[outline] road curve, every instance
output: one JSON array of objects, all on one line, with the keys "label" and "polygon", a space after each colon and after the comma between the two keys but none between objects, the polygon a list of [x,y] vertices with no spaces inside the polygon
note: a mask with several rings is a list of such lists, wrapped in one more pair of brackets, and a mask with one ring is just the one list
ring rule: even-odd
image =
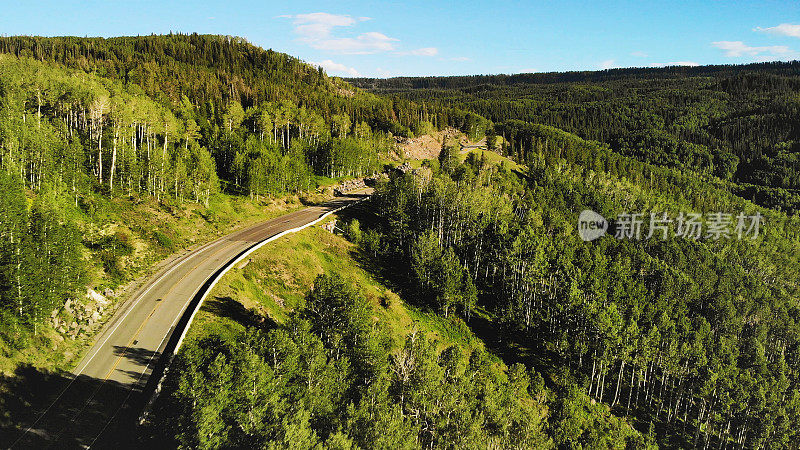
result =
[{"label": "road curve", "polygon": [[142,406],[145,397],[142,393],[151,392],[167,361],[180,340],[204,294],[233,261],[255,247],[277,235],[312,223],[324,215],[362,200],[368,191],[361,191],[318,206],[308,207],[253,226],[208,243],[173,260],[141,286],[116,312],[96,338],[94,344],[74,370],[71,378],[52,399],[48,399],[46,408],[37,412],[11,447],[16,448],[75,448],[117,446],[124,443],[109,441],[110,425],[131,419]]}]

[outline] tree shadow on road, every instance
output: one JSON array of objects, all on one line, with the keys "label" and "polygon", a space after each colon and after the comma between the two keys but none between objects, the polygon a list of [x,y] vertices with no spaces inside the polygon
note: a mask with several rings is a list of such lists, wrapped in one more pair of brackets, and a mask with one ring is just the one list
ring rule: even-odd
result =
[{"label": "tree shadow on road", "polygon": [[[139,400],[128,398],[129,386],[83,375],[75,378],[70,372],[45,370],[22,364],[13,374],[0,376],[0,448],[77,448],[89,445],[102,434],[95,444],[102,442],[121,448],[127,448],[135,443],[135,428],[130,411],[136,409],[129,407],[121,408],[123,399],[129,399],[128,406]],[[111,442],[107,435],[114,436]]]},{"label": "tree shadow on road", "polygon": [[117,356],[121,356],[128,359],[141,366],[146,366],[153,363],[159,359],[161,354],[158,352],[139,347],[121,346],[114,346],[114,354]]}]

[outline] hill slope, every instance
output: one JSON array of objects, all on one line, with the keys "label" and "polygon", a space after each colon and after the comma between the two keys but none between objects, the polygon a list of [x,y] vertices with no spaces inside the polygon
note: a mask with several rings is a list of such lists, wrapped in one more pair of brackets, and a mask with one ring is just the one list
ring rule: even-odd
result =
[{"label": "hill slope", "polygon": [[509,121],[515,120],[553,126],[587,139],[604,142],[617,152],[651,163],[713,175],[733,182],[729,189],[736,194],[763,205],[793,212],[799,208],[800,168],[797,156],[800,128],[797,91],[800,86],[800,62],[751,64],[742,66],[718,66],[618,69],[596,72],[583,72],[462,77],[375,79],[350,79],[354,85],[405,99],[452,105],[475,112],[505,126],[494,131],[509,138],[507,152],[521,159],[530,159],[529,135]]},{"label": "hill slope", "polygon": [[[4,370],[12,371],[19,358],[63,367],[75,358],[47,355],[51,340],[90,335],[99,323],[92,311],[75,313],[75,301],[83,302],[87,287],[110,292],[177,246],[192,244],[188,235],[206,236],[271,213],[256,210],[272,203],[272,199],[287,197],[288,208],[299,206],[298,198],[340,178],[374,173],[393,145],[390,132],[408,135],[424,116],[423,109],[410,102],[399,104],[360,91],[292,57],[253,46],[236,37],[172,35],[105,39],[0,37],[0,182],[4,194],[0,204],[0,312],[0,333],[3,337]],[[159,224],[137,225],[166,210],[167,214]],[[196,233],[187,229],[190,222],[199,227]],[[33,347],[46,353],[25,352]]]}]

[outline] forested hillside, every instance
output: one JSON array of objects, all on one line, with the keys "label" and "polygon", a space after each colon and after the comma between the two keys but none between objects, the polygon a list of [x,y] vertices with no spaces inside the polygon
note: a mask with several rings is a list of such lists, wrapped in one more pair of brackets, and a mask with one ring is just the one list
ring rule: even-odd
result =
[{"label": "forested hillside", "polygon": [[[156,255],[138,241],[154,239],[155,246],[174,250],[172,240],[162,232],[140,228],[134,215],[133,223],[120,223],[120,213],[143,203],[164,209],[176,217],[190,205],[199,205],[212,228],[219,206],[230,202],[224,198],[246,197],[255,202],[287,195],[300,195],[339,178],[361,176],[379,171],[393,150],[393,135],[410,136],[416,132],[454,125],[480,133],[492,125],[480,116],[446,108],[433,108],[406,101],[394,101],[363,92],[292,57],[256,47],[238,38],[218,36],[173,35],[107,39],[0,37],[0,173],[4,194],[0,206],[0,289],[3,343],[20,351],[26,347],[27,336],[38,336],[41,327],[58,327],[59,320],[73,321],[69,301],[85,297],[86,287],[110,289],[131,278],[119,261],[134,258],[141,262]],[[139,230],[131,235],[129,230],[112,231],[119,225]]]},{"label": "forested hillside", "polygon": [[[527,174],[492,168],[473,156],[461,167],[446,160],[452,152],[445,152],[429,171],[394,177],[379,189],[377,211],[382,212],[373,247],[416,301],[445,315],[457,314],[483,331],[484,339],[497,339],[496,348],[510,361],[521,361],[546,374],[557,387],[578,383],[589,396],[608,405],[617,414],[634,416],[641,432],[653,425],[660,444],[668,447],[735,446],[763,448],[792,447],[797,443],[800,391],[798,376],[798,253],[797,218],[759,207],[729,192],[728,183],[638,161],[602,145],[550,127],[517,121],[531,136]],[[763,214],[767,224],[758,239],[695,240],[678,238],[643,240],[605,238],[591,243],[581,241],[575,228],[578,213],[587,207],[611,218],[626,211],[667,211],[673,218],[681,212],[740,211]],[[469,320],[476,314],[485,314],[485,318]]]},{"label": "forested hillside", "polygon": [[596,403],[575,384],[550,391],[540,373],[522,364],[506,364],[490,351],[455,313],[445,317],[410,298],[410,302],[400,298],[381,273],[376,230],[369,225],[364,231],[358,217],[370,222],[372,206],[349,211],[337,221],[343,229],[343,237],[314,226],[253,254],[251,263],[226,275],[212,292],[192,325],[189,335],[142,434],[160,445],[200,448],[236,447],[405,448],[497,447],[506,448],[548,448],[581,444],[586,448],[645,448],[653,443],[651,437],[635,431],[625,419],[614,416],[604,405]]},{"label": "forested hillside", "polygon": [[[338,228],[352,241],[345,262],[399,293],[395,300],[481,344],[436,341],[416,332],[399,336],[391,315],[399,309],[386,299],[370,303],[362,297],[363,286],[327,272],[334,256],[307,256],[308,241],[281,252],[300,269],[327,274],[300,282],[280,270],[246,275],[249,288],[230,301],[247,303],[250,295],[274,307],[281,320],[248,310],[234,310],[237,326],[211,329],[182,348],[155,413],[157,425],[179,423],[150,437],[186,447],[444,447],[562,448],[639,447],[796,448],[800,442],[800,271],[798,121],[800,74],[796,63],[507,76],[342,81],[285,54],[259,48],[239,38],[193,34],[112,38],[0,37],[0,281],[0,350],[22,352],[47,329],[60,337],[56,322],[73,317],[68,305],[86,296],[86,287],[115,287],[125,279],[127,257],[148,262],[178,249],[158,218],[197,220],[221,233],[220,215],[233,215],[238,200],[259,211],[272,199],[303,195],[332,180],[379,173],[395,150],[396,137],[411,137],[452,126],[520,165],[495,154],[497,164],[444,142],[438,160],[418,161],[380,177],[368,211]],[[612,218],[631,212],[663,212],[669,215],[728,213],[764,218],[760,232],[751,237],[618,239],[612,234],[587,243],[575,227],[584,208]],[[147,240],[161,247],[146,260]],[[292,302],[275,293],[293,288]],[[145,205],[160,214],[143,215]]]},{"label": "forested hillside", "polygon": [[461,77],[374,79],[351,79],[354,85],[399,98],[459,107],[478,113],[497,123],[504,123],[495,131],[509,139],[506,152],[524,160],[537,151],[536,141],[519,121],[549,125],[585,138],[605,143],[618,152],[647,162],[719,177],[734,182],[729,189],[746,199],[792,212],[797,210],[800,167],[796,162],[797,142],[800,137],[797,90],[800,85],[800,62],[776,63],[722,66],[616,69],[606,71]]},{"label": "forested hillside", "polygon": [[[617,154],[606,147],[545,126],[539,127],[553,146],[542,146],[525,174],[472,155],[459,164],[455,148],[405,174],[396,172],[380,183],[370,213],[342,227],[344,235],[359,245],[355,263],[398,290],[405,302],[453,326],[466,323],[505,364],[517,398],[533,398],[547,415],[547,427],[539,428],[517,422],[519,404],[505,402],[485,390],[486,375],[473,360],[456,363],[462,344],[440,351],[425,350],[413,334],[405,347],[388,344],[371,356],[372,337],[353,338],[361,327],[353,318],[370,314],[348,287],[325,277],[299,285],[295,275],[285,275],[280,262],[256,262],[241,275],[250,288],[236,287],[226,301],[286,307],[277,329],[259,306],[240,314],[216,313],[255,325],[255,336],[202,326],[181,357],[182,371],[169,381],[167,403],[156,418],[182,418],[187,433],[164,432],[186,446],[285,444],[287,437],[334,448],[345,442],[362,447],[382,446],[371,424],[378,423],[395,445],[447,447],[451,443],[533,448],[643,448],[656,442],[663,447],[793,448],[797,441],[800,394],[798,375],[798,251],[797,218],[757,206],[703,180]],[[619,211],[739,211],[763,214],[766,224],[756,239],[697,240],[674,237],[664,240],[620,240],[608,236],[595,242],[583,242],[576,231],[577,213],[586,207],[612,217]],[[391,301],[381,298],[372,328],[379,336],[393,315]],[[338,280],[337,269],[320,268],[299,250],[293,270],[324,270]],[[343,380],[312,366],[311,360],[345,365]],[[312,286],[305,301],[287,300],[285,290]],[[480,392],[469,391],[461,375],[477,380]],[[359,366],[390,368],[364,376]],[[371,391],[385,385],[389,395],[378,397]],[[494,423],[496,417],[488,407],[512,422]],[[638,433],[627,431],[626,420],[636,425]],[[441,398],[431,384],[450,394]],[[212,389],[200,388],[214,382],[224,383]],[[534,375],[521,377],[522,365]],[[298,421],[281,421],[282,413]],[[264,418],[254,426],[251,415]],[[294,390],[301,383],[314,388]]]},{"label": "forested hillside", "polygon": [[[797,88],[800,81],[800,66],[797,62],[691,68],[625,69],[583,73],[351,80],[355,85],[405,99],[453,105],[485,115],[495,123],[486,144],[529,166],[528,174],[492,173],[475,157],[457,169],[450,163],[433,164],[433,177],[395,177],[379,191],[384,220],[378,228],[386,261],[404,260],[404,281],[424,305],[468,318],[480,311],[488,311],[489,331],[504,336],[496,345],[510,360],[523,361],[560,383],[574,376],[586,393],[621,415],[631,415],[642,432],[653,426],[660,445],[670,447],[792,448],[796,446],[800,400],[798,321],[798,201],[794,157],[800,123],[797,119]],[[604,238],[594,242],[581,242],[575,228],[580,210],[588,208],[612,218],[626,212],[666,211],[673,218],[681,212],[757,212],[765,217],[763,233],[758,239],[690,240],[677,238],[645,240]]]},{"label": "forested hillside", "polygon": [[[0,52],[41,60],[56,62],[104,77],[140,86],[148,95],[162,103],[179,103],[185,95],[199,109],[219,110],[230,101],[238,102],[246,109],[269,102],[284,102],[313,111],[329,122],[337,115],[348,116],[348,128],[364,122],[376,131],[389,131],[402,136],[423,131],[430,126],[438,128],[449,126],[464,130],[473,130],[486,121],[475,114],[448,107],[441,107],[365,94],[339,79],[329,78],[322,71],[288,55],[257,47],[238,37],[209,35],[179,34],[111,38],[78,38],[0,37]],[[289,134],[303,134],[297,129],[304,121],[290,111],[279,116],[279,121]]]}]

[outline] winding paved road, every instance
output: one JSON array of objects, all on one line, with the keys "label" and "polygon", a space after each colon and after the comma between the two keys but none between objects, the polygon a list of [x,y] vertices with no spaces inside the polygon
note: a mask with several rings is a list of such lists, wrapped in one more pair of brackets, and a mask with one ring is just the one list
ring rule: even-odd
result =
[{"label": "winding paved road", "polygon": [[178,344],[203,296],[227,267],[246,252],[281,233],[312,223],[327,213],[350,205],[362,199],[372,190],[368,188],[336,199],[324,205],[305,208],[228,235],[188,252],[172,261],[140,287],[115,313],[95,339],[95,343],[73,372],[74,376],[65,381],[57,396],[46,403],[50,406],[36,413],[25,431],[11,446],[15,448],[75,448],[116,446],[126,446],[107,437],[114,424],[133,419],[143,406],[144,392],[151,392],[163,371],[164,365]]}]

